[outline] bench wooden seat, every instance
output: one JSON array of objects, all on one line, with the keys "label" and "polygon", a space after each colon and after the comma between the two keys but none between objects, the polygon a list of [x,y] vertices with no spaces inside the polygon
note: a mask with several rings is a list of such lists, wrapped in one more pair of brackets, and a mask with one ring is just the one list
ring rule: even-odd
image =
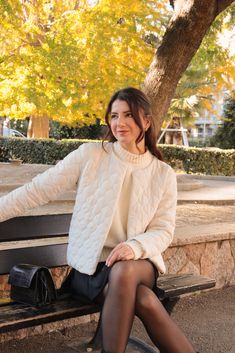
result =
[{"label": "bench wooden seat", "polygon": [[[18,329],[30,327],[42,324],[49,323],[65,319],[96,313],[100,311],[100,307],[96,305],[84,305],[77,303],[79,302],[70,298],[65,300],[59,300],[53,304],[47,305],[41,308],[33,307],[28,305],[24,305],[11,302],[7,303],[7,302],[0,304],[0,333],[17,330]],[[184,275],[175,275],[160,277],[158,281],[158,288],[161,288],[161,300],[170,298],[172,299],[177,297],[181,294],[190,293],[199,289],[201,290],[210,288],[214,286],[214,281],[201,276],[190,274],[186,274]],[[191,285],[187,287],[183,284],[190,282]],[[168,289],[174,287],[174,292]],[[163,278],[168,277],[170,278]]]},{"label": "bench wooden seat", "polygon": [[85,315],[96,313],[100,311],[100,307],[96,305],[81,305],[76,301],[71,299],[67,300],[59,300],[52,304],[41,307],[42,308],[33,307],[29,305],[24,305],[16,303],[2,304],[0,307],[0,333],[3,333],[20,329],[58,321],[66,319],[73,318]]},{"label": "bench wooden seat", "polygon": [[[29,263],[51,267],[58,267],[66,265],[67,238],[71,214],[63,214],[61,215],[29,216],[15,218],[5,222],[0,223],[0,275],[8,274],[13,265],[20,263]],[[4,333],[47,323],[51,323],[65,319],[78,317],[94,313],[100,312],[101,308],[96,305],[84,305],[70,298],[69,299],[59,300],[52,304],[40,308],[14,303],[4,299],[0,300],[0,333]],[[166,308],[170,313],[180,295],[197,291],[211,288],[215,286],[215,280],[195,274],[185,274],[181,275],[168,275],[158,277],[156,294]],[[153,348],[147,345],[139,340],[132,337],[129,342],[134,347],[138,346],[140,352],[154,352]],[[89,347],[96,347],[100,345],[100,334],[98,329]]]},{"label": "bench wooden seat", "polygon": [[186,274],[168,275],[160,276],[157,282],[157,286],[156,293],[159,299],[162,300],[169,298],[175,298],[181,295],[214,287],[215,285],[215,280],[210,278],[195,274],[191,273]]}]

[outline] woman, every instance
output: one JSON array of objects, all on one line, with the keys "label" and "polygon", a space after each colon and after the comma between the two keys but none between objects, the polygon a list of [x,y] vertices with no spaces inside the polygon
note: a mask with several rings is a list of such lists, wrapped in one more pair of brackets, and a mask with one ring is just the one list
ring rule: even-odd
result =
[{"label": "woman", "polygon": [[115,93],[109,102],[105,117],[108,128],[108,142],[84,144],[67,156],[54,167],[36,177],[29,183],[5,196],[0,199],[0,221],[23,214],[25,210],[44,204],[53,199],[59,194],[77,184],[77,195],[70,227],[67,257],[68,263],[73,269],[70,280],[70,284],[72,292],[84,300],[102,303],[103,352],[116,353],[124,353],[135,314],[141,319],[151,339],[161,352],[180,353],[194,353],[193,348],[181,331],[170,318],[152,290],[158,274],[166,271],[161,253],[168,247],[172,240],[174,230],[176,203],[176,179],[173,170],[163,162],[160,152],[156,149],[156,139],[149,101],[143,92],[134,88],[125,88]]}]

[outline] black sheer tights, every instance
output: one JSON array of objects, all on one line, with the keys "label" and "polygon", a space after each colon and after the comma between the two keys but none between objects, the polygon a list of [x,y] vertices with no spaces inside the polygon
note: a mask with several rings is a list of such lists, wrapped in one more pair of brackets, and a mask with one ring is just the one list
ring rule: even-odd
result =
[{"label": "black sheer tights", "polygon": [[154,269],[151,263],[146,260],[139,260],[135,261],[120,261],[114,264],[110,272],[108,284],[105,289],[102,297],[99,297],[99,302],[103,301],[102,320],[103,346],[104,352],[109,353],[124,353],[135,315],[139,317],[143,323],[153,343],[160,349],[161,353],[194,353],[194,350],[182,332],[171,319],[158,299],[151,289],[154,285],[155,277]]}]

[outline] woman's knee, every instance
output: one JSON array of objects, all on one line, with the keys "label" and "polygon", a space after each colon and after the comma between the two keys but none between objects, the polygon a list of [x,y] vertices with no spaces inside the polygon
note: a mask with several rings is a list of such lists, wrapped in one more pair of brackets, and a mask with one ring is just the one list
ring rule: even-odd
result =
[{"label": "woman's knee", "polygon": [[109,277],[109,285],[112,285],[112,283],[116,284],[119,286],[126,286],[135,282],[135,268],[133,259],[128,261],[120,261],[115,263],[112,267]]}]

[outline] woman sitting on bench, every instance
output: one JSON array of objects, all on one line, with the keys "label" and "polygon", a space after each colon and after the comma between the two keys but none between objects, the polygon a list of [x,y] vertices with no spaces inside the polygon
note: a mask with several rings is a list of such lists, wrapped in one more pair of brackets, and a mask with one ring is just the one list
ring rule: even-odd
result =
[{"label": "woman sitting on bench", "polygon": [[0,199],[0,221],[21,215],[27,210],[46,203],[77,184],[77,195],[70,227],[67,257],[68,263],[72,268],[68,281],[72,293],[85,303],[95,302],[103,305],[102,314],[103,352],[114,353],[124,353],[135,315],[141,319],[151,339],[161,352],[176,353],[193,353],[194,349],[181,331],[171,319],[152,290],[155,285],[158,273],[165,273],[165,267],[161,253],[171,244],[174,231],[177,196],[175,172],[162,159],[161,154],[156,147],[156,136],[149,101],[143,92],[134,88],[127,88],[114,93],[108,105],[105,118],[108,127],[107,142],[99,143],[85,143],[67,156],[55,166],[34,178],[31,182],[13,191]]}]

